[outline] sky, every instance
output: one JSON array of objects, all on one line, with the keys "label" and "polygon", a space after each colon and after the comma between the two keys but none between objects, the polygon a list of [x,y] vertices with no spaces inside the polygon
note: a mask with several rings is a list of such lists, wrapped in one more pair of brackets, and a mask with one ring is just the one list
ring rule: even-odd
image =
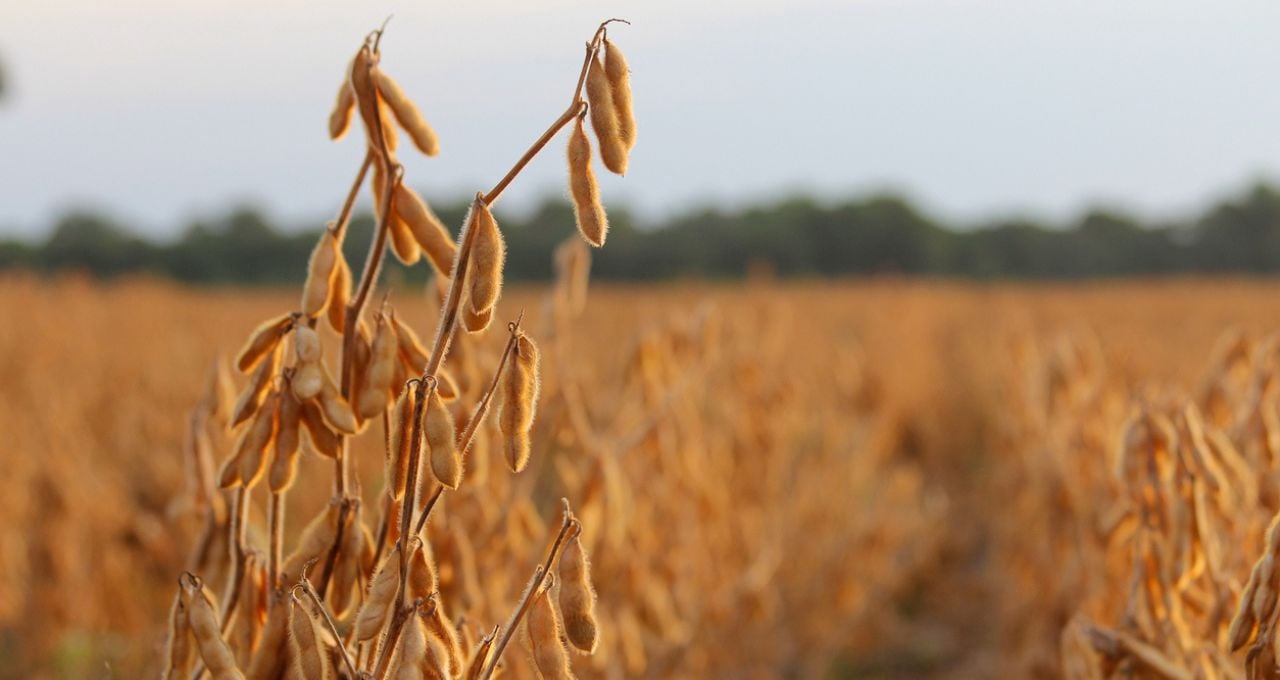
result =
[{"label": "sky", "polygon": [[[491,186],[569,101],[586,41],[600,20],[617,16],[633,22],[609,33],[630,61],[639,137],[626,178],[600,177],[606,204],[625,203],[650,220],[704,206],[749,206],[799,191],[832,201],[886,189],[904,193],[941,218],[963,223],[1018,214],[1063,220],[1097,204],[1155,217],[1184,214],[1255,181],[1280,178],[1280,2],[1185,0],[788,0],[503,1],[135,0],[0,1],[0,61],[7,91],[0,103],[0,237],[40,237],[68,209],[101,209],[148,235],[173,238],[190,220],[253,204],[281,222],[317,227],[335,214],[363,153],[355,135],[330,143],[325,133],[327,115],[347,62],[367,32],[393,14],[383,42],[383,66],[414,98],[441,137],[442,154],[430,160],[405,151],[406,180],[432,200],[455,200]],[[498,208],[521,210],[564,191],[563,140],[558,140],[519,177]]]}]

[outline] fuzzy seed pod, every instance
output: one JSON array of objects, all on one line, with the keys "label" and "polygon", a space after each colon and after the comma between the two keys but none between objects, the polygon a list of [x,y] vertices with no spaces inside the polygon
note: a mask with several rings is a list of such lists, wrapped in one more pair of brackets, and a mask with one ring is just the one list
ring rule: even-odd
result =
[{"label": "fuzzy seed pod", "polygon": [[321,641],[313,616],[305,610],[307,605],[293,597],[288,604],[290,655],[289,665],[291,677],[301,680],[327,680],[334,677],[327,652]]},{"label": "fuzzy seed pod", "polygon": [[355,97],[348,80],[344,79],[337,94],[333,109],[328,119],[328,130],[331,140],[337,140],[345,136],[353,116],[355,105]]},{"label": "fuzzy seed pod", "polygon": [[410,597],[426,597],[437,589],[438,583],[435,567],[428,548],[423,542],[415,540],[410,559],[407,590]]},{"label": "fuzzy seed pod", "polygon": [[394,500],[402,497],[406,488],[411,445],[414,404],[414,390],[407,389],[402,392],[396,403],[391,440],[391,446],[387,462],[386,480],[389,485],[389,492]]},{"label": "fuzzy seed pod", "polygon": [[606,168],[618,175],[625,174],[627,163],[627,146],[623,139],[608,77],[598,53],[593,59],[586,81],[586,90],[592,127],[600,146],[601,159]]},{"label": "fuzzy seed pod", "polygon": [[423,430],[430,453],[431,468],[437,480],[450,489],[456,489],[460,483],[462,475],[462,461],[456,447],[455,425],[453,419],[438,393],[434,389],[429,391],[423,417]]},{"label": "fuzzy seed pod", "polygon": [[180,590],[175,596],[170,612],[169,635],[165,657],[166,665],[163,676],[166,680],[187,680],[195,664],[197,651],[193,634],[189,625],[186,607]]},{"label": "fuzzy seed pod", "polygon": [[336,333],[344,334],[346,309],[350,302],[352,285],[352,275],[350,267],[345,258],[340,252],[330,283],[330,299],[327,306],[327,317],[331,327]]},{"label": "fuzzy seed pod", "polygon": [[298,363],[312,363],[317,362],[321,359],[322,353],[320,339],[318,333],[307,325],[300,325],[295,328],[294,341],[295,355]]},{"label": "fuzzy seed pod", "polygon": [[[385,170],[382,163],[374,163],[372,175],[373,207],[375,218],[382,220],[383,205],[389,205],[389,212],[385,217],[391,247],[398,260],[407,265],[411,265],[417,262],[421,255],[420,249],[412,231],[397,209],[395,199],[402,182],[398,179],[388,186]],[[386,194],[387,190],[393,192],[389,198]],[[386,204],[388,197],[392,202]]]},{"label": "fuzzy seed pod", "polygon": [[328,373],[327,369],[322,369],[323,384],[318,400],[326,421],[337,431],[348,435],[357,433],[358,428],[355,418],[350,407],[342,397],[336,384]]},{"label": "fuzzy seed pod", "polygon": [[336,536],[338,518],[340,510],[340,503],[332,499],[329,504],[305,527],[297,542],[297,546],[285,561],[281,569],[281,577],[286,584],[295,583],[301,578],[304,567],[313,560],[323,559],[332,546]]},{"label": "fuzzy seed pod", "polygon": [[379,415],[386,407],[392,383],[395,377],[398,347],[398,339],[390,322],[385,317],[378,326],[372,343],[369,364],[363,378],[361,388],[356,397],[356,410],[362,418],[372,418]]},{"label": "fuzzy seed pod", "polygon": [[421,618],[427,630],[435,640],[441,643],[444,658],[436,660],[444,677],[454,677],[461,668],[462,662],[462,652],[457,632],[454,627],[446,618],[443,611],[443,605],[438,604],[421,613]]},{"label": "fuzzy seed pod", "polygon": [[406,224],[417,244],[425,254],[432,265],[441,276],[448,276],[451,272],[456,250],[456,245],[447,228],[419,194],[406,186],[399,184],[393,197],[393,204],[397,213]]},{"label": "fuzzy seed pod", "polygon": [[357,584],[363,583],[364,578],[371,567],[374,547],[372,541],[365,542],[370,533],[363,523],[361,506],[357,504],[349,514],[349,522],[342,535],[342,543],[333,572],[333,579],[328,601],[335,617],[342,618],[354,603],[354,596]]},{"label": "fuzzy seed pod", "polygon": [[349,76],[351,86],[362,122],[365,128],[369,146],[380,153],[380,148],[375,131],[380,128],[388,152],[394,151],[397,145],[397,139],[390,115],[382,98],[378,96],[371,69],[376,68],[376,58],[367,46],[363,46],[352,61]]},{"label": "fuzzy seed pod", "polygon": [[472,653],[471,659],[469,663],[464,676],[464,680],[478,680],[482,675],[483,670],[489,657],[489,653],[493,643],[495,635],[491,633],[484,638]]},{"label": "fuzzy seed pod", "polygon": [[409,371],[415,374],[419,374],[424,371],[429,361],[429,354],[414,331],[397,316],[393,314],[391,318],[398,344],[399,357]]},{"label": "fuzzy seed pod", "polygon": [[309,401],[319,395],[324,385],[324,370],[322,364],[318,362],[297,364],[291,383],[291,389],[297,399],[301,402]]},{"label": "fuzzy seed pod", "polygon": [[428,648],[428,642],[425,630],[417,616],[411,616],[401,632],[398,646],[396,648],[391,667],[395,669],[394,673],[391,677],[395,680],[426,680],[427,676],[423,666],[425,662]]},{"label": "fuzzy seed pod", "polygon": [[470,307],[477,312],[483,312],[493,308],[500,297],[502,283],[503,265],[505,258],[505,244],[500,230],[489,208],[478,196],[472,207],[472,222],[470,228],[475,229],[470,276]]},{"label": "fuzzy seed pod", "polygon": [[291,486],[296,475],[298,455],[300,448],[301,405],[294,395],[292,389],[287,386],[279,394],[279,411],[274,453],[269,475],[269,488],[274,493],[280,493],[285,491]]},{"label": "fuzzy seed pod", "polygon": [[600,199],[600,195],[594,172],[591,166],[591,145],[580,117],[576,122],[569,140],[567,157],[568,161],[570,191],[574,206],[575,220],[581,234],[586,241],[596,247],[603,246],[608,232],[608,220]]},{"label": "fuzzy seed pod", "polygon": [[362,642],[373,639],[381,632],[390,611],[399,585],[400,551],[398,547],[383,558],[370,583],[367,595],[357,614],[355,622],[355,639]]},{"label": "fuzzy seed pod", "polygon": [[243,373],[247,373],[265,357],[274,350],[289,328],[292,322],[292,317],[289,313],[280,317],[264,322],[256,328],[238,355],[237,360],[237,368]]},{"label": "fuzzy seed pod", "polygon": [[568,641],[581,652],[591,655],[596,650],[599,639],[595,609],[596,596],[590,580],[589,562],[581,542],[580,533],[576,533],[566,546],[559,560],[560,592],[559,603]]},{"label": "fuzzy seed pod", "polygon": [[250,382],[238,400],[232,415],[231,426],[234,427],[246,421],[254,415],[261,406],[271,383],[272,378],[278,371],[281,361],[282,352],[279,343],[274,349],[268,353],[266,359],[259,362],[257,368],[251,377]]},{"label": "fuzzy seed pod", "polygon": [[494,311],[492,307],[481,312],[477,312],[472,309],[470,305],[464,305],[462,310],[463,318],[463,326],[468,332],[477,333],[485,330],[491,322]]},{"label": "fuzzy seed pod", "polygon": [[605,40],[605,73],[608,81],[612,104],[618,123],[619,134],[628,151],[634,147],[636,139],[636,127],[632,103],[632,95],[630,85],[630,69],[620,49],[612,41]]},{"label": "fuzzy seed pod", "polygon": [[270,595],[274,603],[268,612],[267,619],[259,643],[258,650],[248,668],[247,677],[251,680],[275,680],[283,674],[287,657],[288,631],[289,627],[288,614],[289,609],[278,594]]},{"label": "fuzzy seed pod", "polygon": [[544,590],[534,598],[528,611],[525,625],[528,643],[533,655],[536,667],[543,678],[573,678],[568,655],[561,639],[560,625],[548,591]]},{"label": "fuzzy seed pod", "polygon": [[[422,115],[414,103],[410,100],[396,81],[380,69],[375,69],[374,73],[376,85],[379,93],[400,125],[409,135],[414,145],[424,154],[430,157],[438,155],[439,147],[437,135]],[[384,124],[388,123],[384,118]]]},{"label": "fuzzy seed pod", "polygon": [[187,609],[188,621],[204,664],[213,680],[238,680],[244,678],[236,666],[233,654],[221,634],[217,614],[210,595],[197,578],[188,574],[182,580],[182,590],[184,603]]},{"label": "fuzzy seed pod", "polygon": [[267,452],[274,439],[278,421],[280,397],[278,391],[273,391],[266,399],[249,427],[244,430],[239,440],[236,454],[239,467],[239,476],[241,483],[250,488],[256,484],[266,469]]},{"label": "fuzzy seed pod", "polygon": [[527,464],[530,452],[529,432],[534,418],[539,387],[537,347],[529,337],[522,333],[518,338],[503,383],[503,402],[499,418],[499,426],[504,438],[505,457],[512,472],[520,472]]},{"label": "fuzzy seed pod", "polygon": [[340,244],[335,233],[325,229],[313,250],[309,260],[307,277],[303,290],[301,305],[302,312],[309,317],[315,317],[323,311],[330,297],[330,287],[334,267],[340,256]]},{"label": "fuzzy seed pod", "polygon": [[330,458],[336,458],[339,453],[340,443],[336,435],[328,426],[318,405],[313,402],[302,402],[300,411],[302,423],[306,430],[313,447],[318,454]]}]

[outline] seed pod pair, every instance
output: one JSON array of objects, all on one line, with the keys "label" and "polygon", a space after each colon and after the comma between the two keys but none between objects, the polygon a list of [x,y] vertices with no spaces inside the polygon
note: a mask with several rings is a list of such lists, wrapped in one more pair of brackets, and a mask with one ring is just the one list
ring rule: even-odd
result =
[{"label": "seed pod pair", "polygon": [[591,654],[596,650],[599,639],[595,608],[596,596],[590,580],[589,562],[581,542],[580,530],[568,542],[559,560],[560,610],[564,621],[566,637],[575,648],[584,653]]},{"label": "seed pod pair", "polygon": [[585,82],[592,127],[600,146],[601,159],[606,168],[619,175],[626,174],[628,147],[622,135],[621,127],[608,76],[599,54],[595,54]]},{"label": "seed pod pair", "polygon": [[374,72],[377,67],[378,57],[367,44],[360,48],[350,65],[349,74],[349,83],[356,108],[364,125],[369,146],[380,154],[382,145],[378,141],[377,131],[381,130],[382,140],[388,152],[395,152],[397,145],[397,138],[386,105],[378,95]]},{"label": "seed pod pair", "polygon": [[530,454],[530,429],[534,419],[539,388],[538,363],[538,350],[532,339],[521,332],[516,341],[502,385],[503,399],[498,421],[504,441],[504,454],[509,467],[513,472],[520,472],[527,464]]}]

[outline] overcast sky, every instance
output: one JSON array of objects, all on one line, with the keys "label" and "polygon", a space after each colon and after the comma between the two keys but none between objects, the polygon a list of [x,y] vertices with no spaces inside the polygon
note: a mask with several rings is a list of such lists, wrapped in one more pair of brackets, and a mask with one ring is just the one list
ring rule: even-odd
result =
[{"label": "overcast sky", "polygon": [[[1280,2],[1177,0],[931,0],[732,0],[385,2],[342,0],[111,0],[5,0],[0,3],[0,59],[8,92],[0,104],[0,236],[41,234],[69,205],[103,208],[152,234],[173,235],[186,220],[248,202],[290,223],[322,222],[333,214],[362,154],[354,136],[332,144],[325,135],[325,119],[345,65],[367,31],[394,14],[383,44],[384,66],[418,102],[442,139],[441,156],[429,160],[404,152],[408,181],[434,199],[456,198],[490,186],[565,105],[576,77],[583,44],[601,18],[620,15],[634,22],[610,32],[631,60],[639,133],[627,178],[602,178],[606,201],[628,203],[654,218],[696,205],[756,203],[798,189],[830,198],[888,188],[903,191],[943,218],[963,220],[1028,213],[1058,220],[1100,201],[1155,216],[1179,214],[1256,179],[1280,176]],[[504,207],[527,207],[549,193],[563,192],[562,140],[523,174],[504,199]]]}]

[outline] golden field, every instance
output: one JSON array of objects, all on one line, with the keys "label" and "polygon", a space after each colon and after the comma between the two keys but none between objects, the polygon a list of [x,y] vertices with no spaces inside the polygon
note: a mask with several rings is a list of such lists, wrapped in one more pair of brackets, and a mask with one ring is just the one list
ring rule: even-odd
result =
[{"label": "golden field", "polygon": [[[571,659],[580,677],[619,677],[1245,677],[1263,666],[1230,649],[1228,625],[1266,542],[1264,530],[1280,504],[1277,402],[1269,379],[1280,355],[1266,340],[1280,325],[1280,297],[1269,282],[1191,280],[1067,285],[957,284],[897,282],[591,287],[585,311],[569,324],[554,323],[546,289],[518,288],[503,296],[495,320],[511,320],[523,309],[525,329],[542,347],[542,389],[529,468],[513,476],[480,439],[460,490],[446,498],[426,529],[439,569],[440,596],[469,635],[505,620],[559,522],[561,496],[572,502],[591,553],[601,632],[600,651]],[[159,672],[169,605],[201,531],[184,439],[188,412],[202,399],[214,359],[231,356],[258,322],[296,307],[296,291],[190,290],[152,281],[37,280],[18,276],[0,280],[0,427],[5,474],[0,479],[0,677],[145,677]],[[325,504],[332,466],[305,452],[286,516],[287,544]],[[383,453],[364,436],[353,451],[368,525],[379,513]],[[430,292],[398,287],[389,296],[400,318],[428,338],[438,306]],[[500,329],[469,346],[456,377],[487,376],[506,339]],[[265,546],[265,497],[252,499],[247,541]],[[507,653],[506,677],[530,677],[528,653],[518,639]],[[1226,473],[1199,454],[1228,447]],[[1234,327],[1246,338],[1233,353],[1220,340]]]}]

